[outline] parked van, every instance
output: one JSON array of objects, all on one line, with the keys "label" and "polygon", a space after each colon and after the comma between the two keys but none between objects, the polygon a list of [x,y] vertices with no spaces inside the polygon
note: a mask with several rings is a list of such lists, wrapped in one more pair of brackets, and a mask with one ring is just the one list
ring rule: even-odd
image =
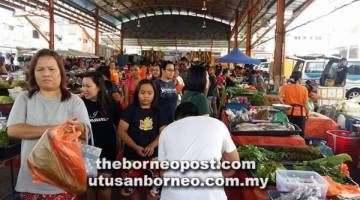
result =
[{"label": "parked van", "polygon": [[347,77],[345,87],[346,91],[347,89],[346,97],[350,99],[356,97],[360,95],[360,62],[359,60],[355,61],[356,60],[351,60],[349,61],[348,62],[348,66]]},{"label": "parked van", "polygon": [[[347,75],[345,84],[346,94],[346,98],[350,99],[356,97],[360,95],[360,61],[358,60],[350,60],[348,61],[347,70]],[[326,66],[321,76],[320,83],[322,85],[324,85],[327,78],[331,78],[335,79],[335,73],[337,68],[338,68],[340,61],[341,58],[337,57],[332,57],[329,61],[326,65]]]},{"label": "parked van", "polygon": [[323,71],[329,58],[321,55],[322,56],[318,55],[314,56],[297,56],[289,58],[287,59],[291,59],[296,61],[294,66],[293,67],[293,71],[301,71],[302,73],[302,84],[305,84],[306,81],[309,80],[319,83],[320,78]]}]

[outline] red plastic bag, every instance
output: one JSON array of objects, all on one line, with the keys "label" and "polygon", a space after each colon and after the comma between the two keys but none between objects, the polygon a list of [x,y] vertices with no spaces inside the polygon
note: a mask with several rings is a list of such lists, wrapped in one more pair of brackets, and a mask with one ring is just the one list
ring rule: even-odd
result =
[{"label": "red plastic bag", "polygon": [[28,163],[28,167],[31,173],[33,183],[47,183],[58,187],[71,194],[79,194],[85,192],[87,187],[87,176],[81,149],[81,144],[78,139],[81,133],[74,130],[72,133],[66,133],[65,130],[68,125],[66,122],[65,124],[49,129],[44,133],[35,146],[29,156],[27,161]]}]

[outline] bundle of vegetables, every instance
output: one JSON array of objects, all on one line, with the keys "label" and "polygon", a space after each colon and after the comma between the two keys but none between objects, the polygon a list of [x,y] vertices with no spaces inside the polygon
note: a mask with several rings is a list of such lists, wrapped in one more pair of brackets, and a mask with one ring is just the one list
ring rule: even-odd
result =
[{"label": "bundle of vegetables", "polygon": [[8,146],[9,142],[9,138],[7,134],[6,129],[0,129],[0,148],[6,148]]},{"label": "bundle of vegetables", "polygon": [[254,161],[258,164],[255,170],[251,171],[252,175],[257,178],[269,178],[269,182],[275,183],[276,179],[276,173],[275,173],[277,169],[284,169],[284,166],[280,163],[273,161],[273,158],[282,158],[286,156],[285,154],[281,153],[275,153],[269,152],[265,153],[265,149],[261,148],[251,145],[243,145],[245,146],[241,146],[237,149],[239,153],[241,161],[242,160],[250,161]]},{"label": "bundle of vegetables", "polygon": [[275,172],[278,169],[285,169],[284,165],[280,162],[289,161],[296,161],[313,160],[324,157],[320,150],[310,146],[302,147],[284,147],[276,146],[263,148],[252,145],[243,145],[237,148],[241,160],[251,161],[255,161],[257,164],[257,168],[251,172],[254,177],[261,178],[269,178],[270,183],[276,183]]},{"label": "bundle of vegetables", "polygon": [[227,90],[228,93],[232,96],[250,96],[256,93],[256,91],[250,90],[239,88],[232,87],[228,87]]},{"label": "bundle of vegetables", "polygon": [[262,106],[269,105],[269,104],[264,94],[263,94],[259,92],[255,92],[254,94],[249,97],[250,104],[254,106]]},{"label": "bundle of vegetables", "polygon": [[13,103],[13,99],[11,97],[7,96],[0,96],[0,104],[12,104]]},{"label": "bundle of vegetables", "polygon": [[306,161],[319,159],[324,157],[323,153],[317,148],[313,147],[314,146],[296,147],[291,147],[273,146],[268,146],[270,147],[266,147],[266,150],[277,153],[281,153],[279,152],[286,154],[285,158],[286,158],[287,161]]},{"label": "bundle of vegetables", "polygon": [[25,81],[17,80],[13,80],[10,86],[10,88],[21,87],[22,89],[26,89],[26,82]]},{"label": "bundle of vegetables", "polygon": [[0,80],[0,88],[9,89],[10,87],[9,83],[8,82],[4,80]]},{"label": "bundle of vegetables", "polygon": [[344,173],[342,171],[342,164],[349,161],[353,161],[350,155],[346,154],[339,154],[337,155],[328,157],[310,161],[303,161],[305,162],[295,164],[294,168],[297,170],[312,171],[318,172],[320,175],[325,176],[329,176],[335,181],[342,184],[346,183],[348,179]]},{"label": "bundle of vegetables", "polygon": [[251,105],[256,106],[262,106],[269,105],[268,101],[264,94],[261,93],[255,90],[250,90],[238,88],[236,88],[230,87],[232,88],[227,88],[227,92],[231,95],[229,96],[248,96],[249,100]]}]

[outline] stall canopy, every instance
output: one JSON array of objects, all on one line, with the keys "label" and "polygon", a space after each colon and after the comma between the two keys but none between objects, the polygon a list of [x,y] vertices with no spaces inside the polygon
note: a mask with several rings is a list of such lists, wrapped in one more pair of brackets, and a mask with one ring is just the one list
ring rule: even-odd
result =
[{"label": "stall canopy", "polygon": [[216,59],[216,62],[221,63],[228,63],[245,64],[251,64],[256,65],[260,64],[261,61],[258,59],[254,59],[249,57],[244,54],[238,49],[234,49],[227,55],[223,57]]}]

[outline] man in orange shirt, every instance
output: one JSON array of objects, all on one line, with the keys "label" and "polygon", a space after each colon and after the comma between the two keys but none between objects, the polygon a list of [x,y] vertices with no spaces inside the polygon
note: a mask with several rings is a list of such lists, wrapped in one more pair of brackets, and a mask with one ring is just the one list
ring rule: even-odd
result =
[{"label": "man in orange shirt", "polygon": [[304,137],[305,123],[306,118],[308,115],[308,110],[307,106],[308,94],[307,88],[301,85],[300,84],[302,73],[299,71],[294,71],[291,76],[290,79],[290,83],[287,85],[281,88],[279,92],[279,98],[282,103],[285,104],[292,106],[292,108],[286,112],[290,122],[297,125],[302,129],[301,133],[300,133],[302,137]]},{"label": "man in orange shirt", "polygon": [[113,81],[116,86],[119,86],[120,84],[120,79],[119,74],[116,68],[115,62],[110,62],[109,67],[111,79],[111,81]]}]

